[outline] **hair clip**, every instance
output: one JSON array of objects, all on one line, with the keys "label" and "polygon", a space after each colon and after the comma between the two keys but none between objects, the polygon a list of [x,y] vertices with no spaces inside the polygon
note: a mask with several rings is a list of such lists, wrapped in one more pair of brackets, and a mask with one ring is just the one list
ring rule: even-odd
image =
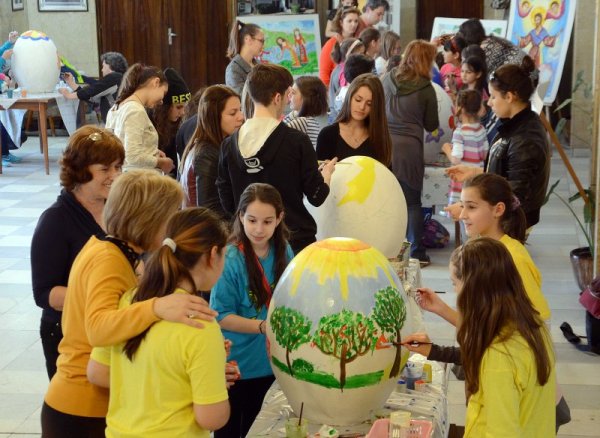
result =
[{"label": "hair clip", "polygon": [[97,132],[94,132],[88,136],[88,139],[93,141],[95,141],[93,142],[102,140],[102,136],[101,133]]}]

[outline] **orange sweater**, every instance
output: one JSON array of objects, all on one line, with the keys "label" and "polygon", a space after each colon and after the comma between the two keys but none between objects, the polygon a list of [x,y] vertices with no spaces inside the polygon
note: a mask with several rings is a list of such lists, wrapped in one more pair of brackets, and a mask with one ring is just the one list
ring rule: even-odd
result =
[{"label": "orange sweater", "polygon": [[108,409],[108,390],[96,386],[87,381],[86,370],[92,346],[107,346],[122,342],[140,333],[159,319],[154,314],[153,309],[154,299],[135,304],[123,309],[118,309],[119,300],[123,293],[137,285],[137,277],[123,253],[114,244],[92,237],[82,249],[73,264],[70,274],[62,318],[64,337],[59,346],[60,355],[57,364],[57,372],[51,380],[45,400],[48,405],[61,412],[73,415],[88,417],[105,417]]},{"label": "orange sweater", "polygon": [[319,61],[319,77],[328,88],[329,86],[331,74],[334,69],[336,65],[331,58],[331,53],[334,47],[337,40],[335,37],[331,37],[324,45],[321,50]]}]

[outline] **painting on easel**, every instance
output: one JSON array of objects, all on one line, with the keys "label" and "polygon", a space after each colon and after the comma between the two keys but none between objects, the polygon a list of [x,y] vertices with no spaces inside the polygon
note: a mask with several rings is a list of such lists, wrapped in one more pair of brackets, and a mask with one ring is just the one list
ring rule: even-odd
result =
[{"label": "painting on easel", "polygon": [[249,21],[260,26],[265,34],[264,50],[260,57],[259,62],[277,64],[282,66],[289,70],[294,77],[306,75],[318,75],[318,61],[321,47],[320,40],[320,31],[318,19],[318,15],[314,14],[298,15],[279,15],[274,14],[254,16]]},{"label": "painting on easel", "polygon": [[556,97],[569,44],[573,25],[576,6],[576,0],[518,0],[512,1],[508,27],[507,38],[531,56],[540,71],[540,90],[545,90],[542,97],[545,105],[551,105]]}]

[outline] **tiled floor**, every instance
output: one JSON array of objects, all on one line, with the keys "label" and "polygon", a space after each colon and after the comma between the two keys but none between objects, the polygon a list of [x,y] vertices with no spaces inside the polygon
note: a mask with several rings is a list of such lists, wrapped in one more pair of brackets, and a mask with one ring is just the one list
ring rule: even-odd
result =
[{"label": "tiled floor", "polygon": [[[53,202],[59,191],[57,161],[66,143],[66,137],[50,138],[51,176],[45,176],[37,137],[32,137],[16,154],[24,158],[23,163],[4,169],[0,179],[0,437],[36,437],[40,435],[39,415],[47,380],[38,330],[40,311],[33,302],[30,283],[29,248],[32,233],[40,213]],[[560,437],[600,436],[600,358],[577,351],[565,341],[558,327],[564,321],[569,321],[577,333],[584,334],[584,314],[577,300],[577,291],[568,258],[569,251],[583,241],[577,231],[575,222],[566,209],[557,199],[553,198],[542,212],[542,221],[535,227],[530,239],[529,250],[544,276],[544,290],[553,311],[552,330],[556,346],[558,377],[572,412],[573,421],[561,429]],[[443,297],[453,304],[455,300],[448,278],[447,263],[452,248],[430,252],[434,264],[423,270],[423,282],[436,290],[449,291]],[[464,388],[462,382],[451,381],[449,395],[451,422],[464,424]],[[435,340],[441,343],[452,343],[453,330],[438,318],[427,314],[426,319],[429,332]],[[559,157],[554,154],[551,180],[561,179],[561,194],[574,193],[574,188]],[[587,187],[589,158],[572,158],[574,167]]]}]

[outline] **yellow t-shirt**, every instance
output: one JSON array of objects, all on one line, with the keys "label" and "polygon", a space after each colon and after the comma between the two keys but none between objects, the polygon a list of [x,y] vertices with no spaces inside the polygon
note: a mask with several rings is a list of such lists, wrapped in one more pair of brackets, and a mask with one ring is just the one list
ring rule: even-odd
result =
[{"label": "yellow t-shirt", "polygon": [[[217,322],[202,322],[206,326],[201,330],[183,324],[161,321],[151,327],[134,356],[132,363],[123,352],[123,343],[107,348],[94,348],[91,358],[110,367],[110,399],[107,420],[106,436],[110,438],[157,437],[210,437],[209,432],[199,427],[195,420],[193,404],[204,405],[217,403],[228,399],[224,372],[225,360],[224,340]],[[121,298],[120,307],[128,307],[133,293],[128,293]],[[187,293],[178,289],[175,293]]]},{"label": "yellow t-shirt", "polygon": [[525,290],[535,309],[540,313],[542,320],[549,321],[551,316],[551,311],[541,289],[542,280],[541,275],[534,263],[525,247],[518,241],[505,234],[500,240],[508,250],[519,273],[525,288]]},{"label": "yellow t-shirt", "polygon": [[501,343],[497,342],[488,348],[484,354],[480,368],[479,391],[470,397],[467,409],[464,438],[502,437],[545,438],[555,436],[555,403],[556,383],[552,348],[547,337],[546,343],[552,363],[552,371],[545,386],[538,385],[535,359],[528,345],[517,331],[511,338]]},{"label": "yellow t-shirt", "polygon": [[128,261],[119,248],[112,243],[91,237],[76,258],[70,272],[62,317],[63,338],[59,345],[59,357],[57,361],[57,371],[50,383],[45,399],[47,404],[58,411],[73,415],[88,417],[105,417],[108,405],[108,391],[89,383],[86,375],[88,359],[94,345],[112,345],[132,337],[140,333],[158,319],[153,312],[153,300],[141,303],[124,310],[117,310],[120,296],[137,285],[136,275]]}]

